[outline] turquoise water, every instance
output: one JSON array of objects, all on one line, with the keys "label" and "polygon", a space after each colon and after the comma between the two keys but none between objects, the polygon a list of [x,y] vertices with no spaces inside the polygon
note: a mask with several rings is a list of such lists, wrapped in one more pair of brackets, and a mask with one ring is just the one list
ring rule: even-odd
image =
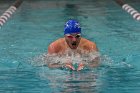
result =
[{"label": "turquoise water", "polygon": [[[132,18],[132,17],[120,8],[121,7],[111,0],[72,0],[42,0],[36,1],[30,0],[26,0],[12,17],[0,30],[0,81],[0,93],[111,93],[113,90],[113,93],[139,93],[140,91],[139,87],[140,87],[140,48],[140,30],[139,32],[140,23]],[[84,70],[79,72],[56,69],[50,69],[46,67],[39,67],[32,64],[34,58],[38,58],[40,59],[43,54],[47,52],[47,48],[50,43],[55,40],[63,36],[63,29],[64,23],[70,18],[74,18],[79,20],[82,26],[83,37],[84,37],[92,41],[96,42],[102,56],[102,64],[97,68],[90,70]],[[8,2],[4,2],[0,1],[0,13],[2,14],[12,3],[12,1]],[[140,12],[140,0],[133,0],[135,1],[128,0],[127,2],[134,7]]]}]

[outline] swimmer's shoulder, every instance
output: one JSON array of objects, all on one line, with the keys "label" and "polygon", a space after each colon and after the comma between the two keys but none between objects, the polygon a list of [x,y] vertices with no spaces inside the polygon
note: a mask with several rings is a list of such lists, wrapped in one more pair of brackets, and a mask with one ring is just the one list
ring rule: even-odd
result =
[{"label": "swimmer's shoulder", "polygon": [[84,48],[91,49],[98,51],[96,44],[96,43],[84,38],[81,38],[81,42],[82,40],[81,44]]},{"label": "swimmer's shoulder", "polygon": [[64,38],[60,38],[51,43],[48,47],[48,53],[58,53],[62,48],[62,46],[64,42]]},{"label": "swimmer's shoulder", "polygon": [[81,38],[82,43],[85,44],[96,45],[96,43],[89,40],[85,38]]},{"label": "swimmer's shoulder", "polygon": [[64,42],[64,38],[60,38],[56,40],[49,45],[55,45],[56,46],[60,45]]}]

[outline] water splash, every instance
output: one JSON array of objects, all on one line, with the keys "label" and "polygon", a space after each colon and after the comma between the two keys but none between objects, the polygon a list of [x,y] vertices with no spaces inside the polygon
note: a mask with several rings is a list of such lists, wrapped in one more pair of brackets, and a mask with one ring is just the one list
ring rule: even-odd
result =
[{"label": "water splash", "polygon": [[116,62],[110,57],[106,55],[102,55],[98,52],[84,53],[81,55],[78,54],[73,52],[67,51],[68,52],[63,55],[63,56],[55,54],[52,55],[46,54],[45,53],[39,56],[32,58],[32,60],[30,61],[33,66],[47,66],[47,64],[54,64],[52,63],[62,64],[66,63],[69,60],[71,60],[72,64],[73,62],[74,67],[77,67],[77,64],[81,63],[79,62],[87,63],[87,64],[91,62],[94,58],[99,57],[100,57],[100,63],[98,68],[91,68],[85,67],[84,70],[89,69],[96,73],[96,72],[101,75],[102,75],[108,72],[109,71],[116,69],[119,69],[117,68],[122,69],[120,68],[124,69],[128,68],[129,69],[133,67],[132,65],[127,63],[128,62],[121,61],[123,62]]},{"label": "water splash", "polygon": [[85,53],[85,52],[81,54],[76,53],[72,51],[67,51],[67,52],[63,54],[63,56],[58,54],[48,55],[50,54],[45,54],[38,56],[34,58],[32,58],[31,63],[32,65],[37,66],[46,66],[48,64],[52,64],[56,63],[59,64],[63,64],[69,61],[72,62],[73,65],[81,63],[87,64],[91,62],[92,62],[93,58],[94,60],[95,58],[100,56],[99,52],[94,52],[96,51],[89,53]]}]

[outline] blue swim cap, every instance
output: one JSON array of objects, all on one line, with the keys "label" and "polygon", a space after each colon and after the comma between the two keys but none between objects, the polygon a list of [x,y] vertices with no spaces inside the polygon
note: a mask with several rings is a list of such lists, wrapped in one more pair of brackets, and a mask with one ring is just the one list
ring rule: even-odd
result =
[{"label": "blue swim cap", "polygon": [[77,33],[81,33],[81,28],[79,22],[75,20],[68,20],[65,25],[64,30],[64,36],[66,34]]}]

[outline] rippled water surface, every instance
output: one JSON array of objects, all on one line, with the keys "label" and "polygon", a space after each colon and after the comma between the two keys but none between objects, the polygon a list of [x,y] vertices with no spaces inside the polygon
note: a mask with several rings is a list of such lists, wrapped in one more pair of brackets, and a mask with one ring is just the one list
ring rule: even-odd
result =
[{"label": "rippled water surface", "polygon": [[[112,93],[140,93],[140,43],[140,22],[135,20],[118,5],[112,0],[48,0],[25,0],[20,7],[12,17],[7,22],[0,30],[0,93]],[[39,62],[41,62],[43,55],[47,53],[47,48],[50,43],[55,40],[63,36],[63,27],[65,22],[71,18],[77,19],[81,23],[82,29],[82,36],[92,41],[96,42],[101,55],[101,63],[99,67],[91,69],[85,69],[79,72],[75,71],[70,71],[66,69],[50,69],[46,66],[38,66]],[[15,1],[2,0],[4,1],[0,1],[0,15]],[[135,8],[140,11],[140,0],[127,0],[127,3]]]}]

